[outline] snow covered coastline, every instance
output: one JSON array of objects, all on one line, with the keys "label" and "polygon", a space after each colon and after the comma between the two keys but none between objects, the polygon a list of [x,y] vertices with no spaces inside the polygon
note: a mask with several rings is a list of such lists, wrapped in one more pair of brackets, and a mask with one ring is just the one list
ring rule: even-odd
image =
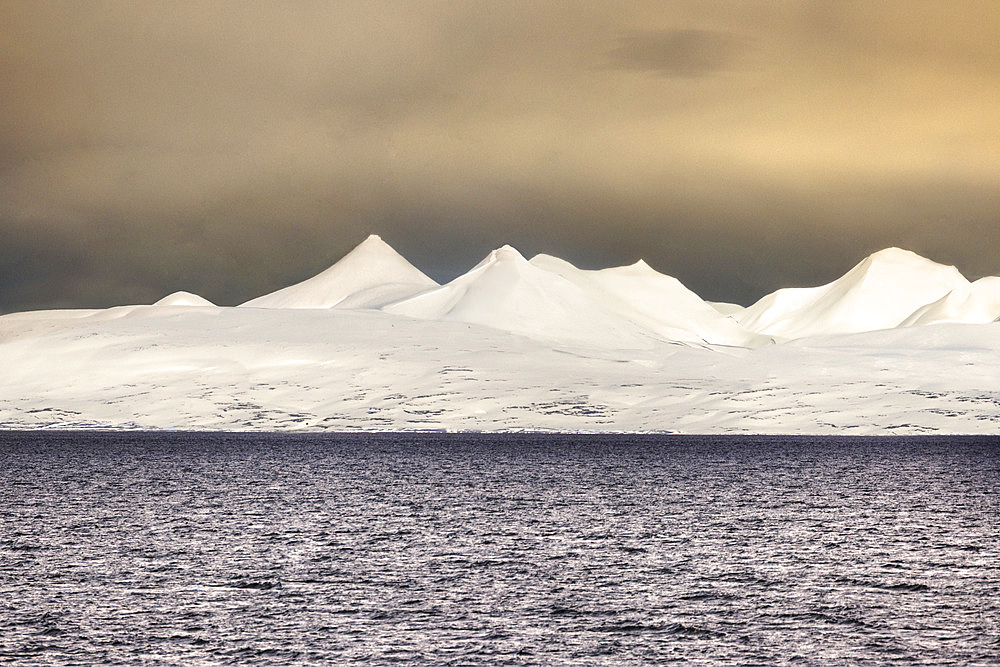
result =
[{"label": "snow covered coastline", "polygon": [[895,248],[875,253],[829,286],[780,290],[748,308],[706,303],[679,282],[643,264],[589,272],[549,255],[527,260],[511,247],[497,249],[469,272],[439,286],[374,236],[327,270],[311,279],[235,307],[218,307],[194,294],[176,293],[150,306],[15,313],[0,318],[0,428],[119,428],[209,430],[530,430],[708,433],[892,434],[1000,433],[1000,280],[991,278],[969,283],[957,270]]}]

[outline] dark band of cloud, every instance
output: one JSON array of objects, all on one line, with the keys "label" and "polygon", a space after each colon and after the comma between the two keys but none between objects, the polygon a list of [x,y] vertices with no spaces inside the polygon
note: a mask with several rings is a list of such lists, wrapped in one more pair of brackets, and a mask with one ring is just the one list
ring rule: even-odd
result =
[{"label": "dark band of cloud", "polygon": [[1000,2],[967,0],[960,9],[939,0],[792,0],[776,3],[741,0],[530,1],[444,0],[244,1],[240,2],[0,1],[0,312],[75,304],[84,307],[154,300],[181,288],[223,304],[238,303],[317,273],[374,231],[438,281],[453,278],[503,242],[526,253],[548,252],[592,269],[645,259],[708,298],[747,303],[778,287],[831,281],[871,251],[894,244],[958,266],[970,276],[999,273],[1000,149]]}]

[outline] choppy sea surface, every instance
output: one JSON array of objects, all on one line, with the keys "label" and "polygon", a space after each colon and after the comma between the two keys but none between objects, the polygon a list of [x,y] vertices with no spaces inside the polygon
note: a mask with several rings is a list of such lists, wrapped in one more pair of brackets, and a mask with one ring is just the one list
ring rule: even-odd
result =
[{"label": "choppy sea surface", "polygon": [[426,434],[330,435],[0,432],[0,661],[21,664],[455,664],[466,665],[823,664],[1000,665],[1000,438],[815,438]]}]

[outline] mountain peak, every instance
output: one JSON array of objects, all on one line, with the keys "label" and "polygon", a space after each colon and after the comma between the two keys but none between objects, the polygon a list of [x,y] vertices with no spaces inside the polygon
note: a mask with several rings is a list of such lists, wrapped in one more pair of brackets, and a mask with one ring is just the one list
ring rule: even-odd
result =
[{"label": "mountain peak", "polygon": [[358,253],[368,254],[373,253],[377,253],[386,255],[399,256],[398,252],[378,235],[372,233],[345,255],[343,259],[350,257]]},{"label": "mountain peak", "polygon": [[443,286],[388,305],[382,309],[389,313],[424,319],[445,319],[487,326],[541,340],[553,340],[565,344],[575,344],[647,347],[655,336],[637,324],[606,309],[595,291],[566,278],[561,272],[580,272],[567,262],[539,254],[530,263],[513,247],[505,245],[492,251],[476,266]]},{"label": "mountain peak", "polygon": [[901,258],[919,258],[923,259],[924,258],[913,251],[894,246],[891,246],[875,252],[869,255],[870,258],[882,258],[886,259]]},{"label": "mountain peak", "polygon": [[385,247],[392,248],[378,234],[371,234],[364,239],[356,248],[365,247]]},{"label": "mountain peak", "polygon": [[505,244],[499,248],[492,251],[490,256],[498,260],[515,260],[526,261],[519,251],[509,245]]},{"label": "mountain peak", "polygon": [[920,264],[929,264],[940,265],[912,251],[896,247],[889,247],[871,254],[866,259],[874,264],[879,263],[900,265],[901,264],[917,265]]},{"label": "mountain peak", "polygon": [[877,276],[877,280],[907,281],[913,279],[917,276],[937,276],[940,280],[944,280],[958,284],[967,282],[958,270],[953,266],[939,263],[911,251],[895,247],[890,247],[871,254],[844,277],[860,274],[869,275],[873,273]]},{"label": "mountain peak", "polygon": [[[348,298],[363,292],[371,294],[373,290],[383,293],[391,286],[391,293],[400,295],[438,286],[435,282],[416,268],[377,235],[372,234],[330,267],[318,274],[301,282],[244,303],[243,306],[272,308],[331,308]],[[413,289],[400,289],[407,286]]]},{"label": "mountain peak", "polygon": [[811,288],[785,288],[764,297],[741,313],[738,320],[744,327],[759,333],[792,338],[823,334],[855,333],[896,327],[923,305],[934,302],[953,290],[967,286],[968,282],[955,267],[937,263],[911,251],[891,247],[871,254],[838,279],[825,285]]},{"label": "mountain peak", "polygon": [[513,247],[505,244],[499,248],[493,250],[482,260],[469,271],[471,272],[501,263],[506,264],[528,264],[528,261]]},{"label": "mountain peak", "polygon": [[155,306],[174,306],[211,307],[215,305],[210,301],[196,294],[184,291],[178,291],[164,297],[153,304]]},{"label": "mountain peak", "polygon": [[647,264],[642,258],[629,265],[619,268],[631,272],[629,273],[644,275],[654,274],[661,275]]}]

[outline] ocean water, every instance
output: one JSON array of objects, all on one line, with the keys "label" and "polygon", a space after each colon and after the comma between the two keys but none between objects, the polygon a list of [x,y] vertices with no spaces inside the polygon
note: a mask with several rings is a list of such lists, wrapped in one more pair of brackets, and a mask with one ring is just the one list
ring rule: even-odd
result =
[{"label": "ocean water", "polygon": [[21,664],[363,664],[558,665],[1000,664],[1000,438],[811,438],[426,434],[328,435],[0,432],[0,661]]}]

